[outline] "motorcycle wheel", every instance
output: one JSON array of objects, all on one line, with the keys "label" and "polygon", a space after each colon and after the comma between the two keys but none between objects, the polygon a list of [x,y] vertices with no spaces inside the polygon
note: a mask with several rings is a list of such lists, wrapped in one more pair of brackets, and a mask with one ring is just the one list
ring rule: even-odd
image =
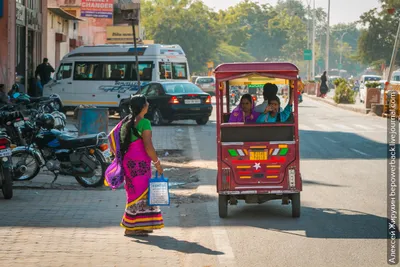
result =
[{"label": "motorcycle wheel", "polygon": [[[36,155],[34,155],[31,151],[25,150],[23,151],[13,151],[12,154],[12,160],[13,164],[14,174],[13,180],[16,181],[27,181],[32,179],[36,177],[38,174],[40,170],[40,162]],[[20,168],[21,166],[25,166],[25,168],[27,168],[26,163],[28,157],[34,158],[33,159],[32,163],[33,161],[34,167],[32,173],[29,175],[23,175],[26,173],[21,173]],[[20,160],[15,159],[15,157],[24,158],[25,156],[25,161],[23,162]]]},{"label": "motorcycle wheel", "polygon": [[2,173],[4,180],[4,181],[2,185],[2,192],[5,199],[11,199],[13,196],[13,182],[10,169],[8,168],[2,168]]},{"label": "motorcycle wheel", "polygon": [[[101,168],[101,175],[99,178],[97,177],[94,179],[92,178],[96,176],[97,175],[95,175],[91,178],[76,176],[75,177],[78,183],[84,187],[93,187],[91,188],[102,186],[104,183],[105,176],[105,172],[107,167],[107,164],[103,156],[99,150],[96,150],[94,156],[98,164],[97,168]],[[96,168],[95,173],[97,170]]]}]

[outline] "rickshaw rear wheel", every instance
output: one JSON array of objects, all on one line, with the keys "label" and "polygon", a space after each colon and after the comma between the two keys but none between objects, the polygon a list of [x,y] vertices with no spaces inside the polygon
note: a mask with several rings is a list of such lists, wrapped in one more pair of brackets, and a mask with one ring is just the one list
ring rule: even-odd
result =
[{"label": "rickshaw rear wheel", "polygon": [[300,197],[300,193],[296,193],[291,195],[292,212],[292,216],[293,218],[297,218],[300,217],[301,205]]},{"label": "rickshaw rear wheel", "polygon": [[228,214],[228,196],[224,195],[219,195],[218,200],[218,205],[219,217],[222,218],[226,218]]}]

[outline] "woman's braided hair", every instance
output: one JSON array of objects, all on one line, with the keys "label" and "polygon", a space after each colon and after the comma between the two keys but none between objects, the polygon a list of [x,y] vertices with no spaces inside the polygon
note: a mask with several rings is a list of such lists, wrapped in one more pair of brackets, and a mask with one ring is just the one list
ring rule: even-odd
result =
[{"label": "woman's braided hair", "polygon": [[128,118],[126,124],[127,122],[126,129],[126,133],[123,139],[123,141],[121,145],[121,152],[123,156],[127,151],[129,147],[131,140],[132,130],[133,134],[139,139],[143,139],[134,125],[136,120],[136,116],[138,116],[147,103],[147,98],[143,95],[132,95],[130,99],[129,106],[130,111],[131,113]]}]

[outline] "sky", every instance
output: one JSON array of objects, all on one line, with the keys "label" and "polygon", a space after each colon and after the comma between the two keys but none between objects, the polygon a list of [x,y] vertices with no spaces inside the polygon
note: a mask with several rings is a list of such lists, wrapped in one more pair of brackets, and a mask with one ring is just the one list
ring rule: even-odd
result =
[{"label": "sky", "polygon": [[[331,0],[330,17],[330,25],[334,25],[340,23],[346,23],[353,22],[359,19],[360,15],[369,10],[373,8],[380,7],[379,0]],[[202,0],[205,4],[212,8],[216,10],[229,8],[229,6],[233,6],[242,1],[240,0]],[[328,0],[315,0],[315,4],[317,8],[319,7],[323,8],[327,13],[328,5]],[[272,5],[276,4],[278,0],[255,0],[252,2],[257,2],[261,4],[265,4],[268,3]],[[312,8],[313,1],[307,0],[302,0],[306,6],[309,1]]]}]

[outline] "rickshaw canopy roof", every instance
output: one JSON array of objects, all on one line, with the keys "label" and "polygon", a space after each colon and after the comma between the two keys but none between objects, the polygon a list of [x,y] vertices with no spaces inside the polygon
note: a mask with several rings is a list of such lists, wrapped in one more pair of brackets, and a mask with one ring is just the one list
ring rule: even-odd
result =
[{"label": "rickshaw canopy roof", "polygon": [[215,78],[221,81],[241,78],[250,75],[254,76],[255,75],[263,76],[272,78],[289,79],[296,79],[299,73],[299,69],[294,64],[285,62],[278,62],[274,63],[270,62],[254,62],[250,63],[225,63],[220,65],[215,68]]}]

